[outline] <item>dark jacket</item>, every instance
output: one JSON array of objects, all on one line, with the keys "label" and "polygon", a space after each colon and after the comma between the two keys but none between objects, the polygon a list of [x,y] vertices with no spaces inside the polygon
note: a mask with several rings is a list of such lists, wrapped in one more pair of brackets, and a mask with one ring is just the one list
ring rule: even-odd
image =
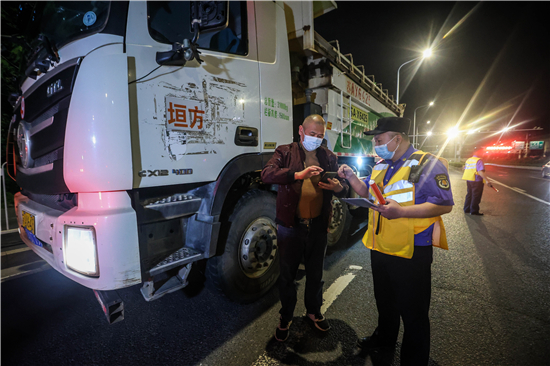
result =
[{"label": "dark jacket", "polygon": [[[296,225],[296,212],[300,198],[303,181],[294,179],[294,173],[304,170],[305,153],[296,141],[295,142],[290,144],[277,147],[273,156],[262,170],[261,176],[264,183],[279,185],[277,198],[276,215],[276,223],[287,227],[292,227]],[[349,188],[344,179],[338,178],[343,187],[342,191],[338,193],[328,190],[323,190],[323,197],[322,216],[324,225],[328,228],[332,208],[331,203],[332,196],[342,197],[346,197]],[[322,169],[326,172],[336,172],[338,169],[337,156],[325,147],[322,146],[317,149],[316,156]]]}]

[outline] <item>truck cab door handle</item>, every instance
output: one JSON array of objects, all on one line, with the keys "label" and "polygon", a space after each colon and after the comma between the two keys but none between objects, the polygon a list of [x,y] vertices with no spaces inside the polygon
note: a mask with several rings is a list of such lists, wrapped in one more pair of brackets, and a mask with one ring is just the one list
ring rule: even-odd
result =
[{"label": "truck cab door handle", "polygon": [[239,126],[236,130],[235,137],[234,141],[237,146],[258,146],[258,129],[250,127]]}]

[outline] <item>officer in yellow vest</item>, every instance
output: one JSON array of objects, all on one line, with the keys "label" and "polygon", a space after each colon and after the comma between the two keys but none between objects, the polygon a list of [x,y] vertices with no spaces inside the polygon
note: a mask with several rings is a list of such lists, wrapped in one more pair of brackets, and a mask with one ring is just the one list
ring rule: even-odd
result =
[{"label": "officer in yellow vest", "polygon": [[395,117],[386,117],[378,120],[376,129],[364,133],[374,135],[375,151],[383,159],[374,166],[372,174],[363,181],[356,177],[348,166],[344,164],[338,169],[339,176],[347,179],[359,196],[379,202],[368,184],[372,179],[379,188],[387,204],[375,209],[369,216],[368,230],[362,242],[370,249],[374,291],[378,313],[378,326],[372,335],[357,341],[364,353],[370,353],[372,357],[383,355],[393,355],[399,331],[401,317],[405,326],[400,358],[401,365],[427,365],[429,360],[430,340],[430,326],[428,314],[431,295],[431,279],[432,245],[447,249],[446,237],[441,215],[451,212],[454,203],[447,168],[444,160],[412,148],[407,134],[410,126],[410,119]]},{"label": "officer in yellow vest", "polygon": [[467,181],[467,193],[464,205],[464,212],[473,215],[483,215],[483,213],[479,212],[479,204],[481,200],[485,182],[489,187],[493,187],[485,172],[484,162],[475,154],[467,160],[464,167],[464,173],[462,179]]}]

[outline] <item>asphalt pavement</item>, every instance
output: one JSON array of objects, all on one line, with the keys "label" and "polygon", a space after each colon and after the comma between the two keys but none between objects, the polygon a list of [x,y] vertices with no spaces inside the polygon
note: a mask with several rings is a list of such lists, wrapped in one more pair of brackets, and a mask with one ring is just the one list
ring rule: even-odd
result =
[{"label": "asphalt pavement", "polygon": [[[50,268],[1,283],[2,365],[229,365],[373,365],[373,359],[359,355],[354,345],[356,338],[371,334],[376,325],[376,308],[373,295],[369,252],[360,241],[365,229],[360,221],[354,220],[352,235],[346,244],[327,253],[324,276],[326,316],[333,326],[327,335],[316,333],[301,317],[305,311],[303,303],[304,278],[300,279],[298,301],[289,341],[280,344],[273,339],[279,308],[276,288],[256,303],[243,305],[232,303],[205,284],[201,266],[194,266],[192,286],[149,303],[142,298],[137,285],[118,292],[126,306],[125,320],[112,325],[107,324],[92,291],[69,280]],[[451,168],[451,183],[456,205],[451,213],[444,216],[450,251],[434,249],[431,314],[432,329],[431,365],[547,365],[550,358],[550,201],[550,180],[535,180],[534,172],[488,167],[487,174],[497,182],[498,193],[486,188],[481,204],[482,216],[465,215],[461,209],[466,190],[459,168]],[[391,364],[399,365],[398,353]]]}]

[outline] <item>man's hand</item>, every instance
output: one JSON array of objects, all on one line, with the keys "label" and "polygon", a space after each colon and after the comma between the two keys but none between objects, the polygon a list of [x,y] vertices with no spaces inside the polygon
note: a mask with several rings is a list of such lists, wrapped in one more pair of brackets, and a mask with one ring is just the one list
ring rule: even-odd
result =
[{"label": "man's hand", "polygon": [[394,219],[403,217],[403,207],[398,204],[395,200],[390,199],[386,199],[387,204],[385,205],[381,205],[377,208],[371,208],[374,210],[378,212],[384,217],[388,219]]},{"label": "man's hand", "polygon": [[295,179],[300,180],[302,180],[310,178],[313,176],[318,175],[323,171],[323,169],[317,166],[309,166],[303,170],[295,173]]},{"label": "man's hand", "polygon": [[348,180],[354,176],[355,176],[352,169],[348,166],[346,164],[342,164],[338,170],[338,176],[341,178],[348,179]]},{"label": "man's hand", "polygon": [[331,190],[337,193],[341,191],[342,191],[343,188],[340,183],[338,179],[332,178],[334,179],[327,179],[328,183],[319,182],[318,184],[322,189]]}]

